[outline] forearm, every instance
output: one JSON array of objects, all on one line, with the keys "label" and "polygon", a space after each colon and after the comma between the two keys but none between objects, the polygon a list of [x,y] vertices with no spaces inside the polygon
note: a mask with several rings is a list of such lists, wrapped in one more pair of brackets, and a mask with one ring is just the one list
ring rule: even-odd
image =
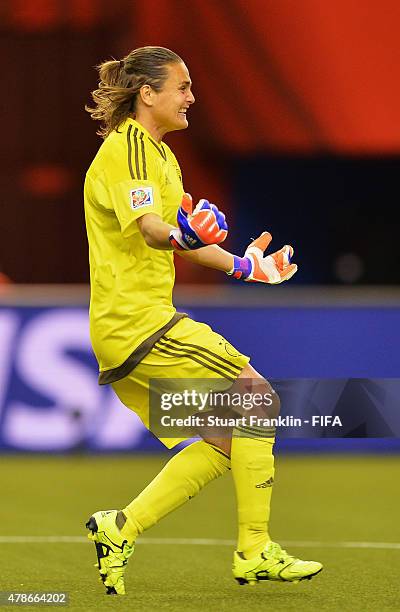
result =
[{"label": "forearm", "polygon": [[193,263],[225,272],[231,271],[233,267],[233,255],[217,245],[209,245],[199,249],[191,251],[175,251],[179,256]]},{"label": "forearm", "polygon": [[[169,224],[164,222],[159,216],[153,213],[147,213],[137,220],[140,231],[147,245],[155,249],[164,250],[172,250],[173,247],[175,252],[185,259],[203,266],[226,272],[232,271],[233,265],[233,255],[214,244],[210,244],[199,248],[185,250],[185,244],[183,244],[184,249],[178,250],[181,240],[177,240],[176,233],[182,231]],[[171,245],[171,230],[174,230],[175,234]],[[206,209],[206,213],[209,214],[209,209]]]},{"label": "forearm", "polygon": [[174,226],[164,222],[161,218],[154,214],[149,213],[138,219],[138,225],[140,230],[147,245],[155,249],[164,250],[172,250],[172,247],[169,238],[170,231]]}]

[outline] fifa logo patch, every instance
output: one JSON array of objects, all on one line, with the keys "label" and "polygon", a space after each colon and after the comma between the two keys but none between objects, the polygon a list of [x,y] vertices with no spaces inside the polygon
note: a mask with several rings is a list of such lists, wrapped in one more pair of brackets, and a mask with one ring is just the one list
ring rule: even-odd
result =
[{"label": "fifa logo patch", "polygon": [[154,201],[153,200],[153,191],[152,187],[142,187],[140,188],[134,189],[130,191],[130,207],[134,210],[146,206],[153,205]]}]

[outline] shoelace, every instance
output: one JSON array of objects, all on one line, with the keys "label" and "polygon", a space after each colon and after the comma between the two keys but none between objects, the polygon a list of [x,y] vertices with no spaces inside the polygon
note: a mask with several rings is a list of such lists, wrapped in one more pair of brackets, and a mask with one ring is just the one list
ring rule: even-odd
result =
[{"label": "shoelace", "polygon": [[123,549],[123,554],[126,559],[127,559],[132,555],[134,548],[134,547],[127,544],[126,543]]},{"label": "shoelace", "polygon": [[266,551],[267,555],[277,559],[280,561],[286,561],[290,559],[296,560],[295,559],[295,558],[288,554],[286,550],[282,549],[280,545],[277,543],[271,542],[266,549]]}]

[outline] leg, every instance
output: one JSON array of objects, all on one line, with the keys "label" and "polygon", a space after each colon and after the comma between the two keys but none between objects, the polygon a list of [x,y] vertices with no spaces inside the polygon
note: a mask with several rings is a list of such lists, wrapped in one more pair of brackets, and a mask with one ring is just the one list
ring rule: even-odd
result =
[{"label": "leg", "polygon": [[[296,581],[311,578],[322,570],[322,565],[317,562],[300,560],[291,556],[278,545],[270,540],[268,529],[272,488],[274,477],[274,458],[272,453],[274,441],[274,432],[261,430],[250,427],[239,427],[233,430],[231,449],[231,466],[237,497],[239,530],[238,549],[234,554],[233,575],[240,584],[256,584],[259,580]],[[249,365],[242,370],[241,377],[250,379],[256,383],[257,387],[264,385],[269,393],[270,385]],[[277,416],[280,408],[279,399],[274,393],[274,401],[269,414]]]},{"label": "leg", "polygon": [[[86,522],[96,546],[99,564],[99,571],[108,593],[124,594],[124,571],[136,537],[163,517],[198,493],[203,486],[230,469],[230,439],[212,436],[185,448],[172,458],[145,490],[121,511],[98,511]],[[227,386],[239,376],[255,379],[262,384],[269,384],[250,366],[246,366],[248,359],[235,350],[224,338],[212,331],[209,327],[186,318],[180,321],[154,345],[152,350],[127,377],[112,385],[123,404],[137,412],[147,427],[149,423],[149,379],[216,379],[226,381]],[[243,548],[257,546],[268,539],[266,528],[265,507],[255,518],[246,514],[252,510],[246,507],[246,468],[255,456],[257,461],[265,459],[265,446],[251,444],[250,450],[245,437],[232,440],[232,455],[235,461],[235,480],[241,517],[241,539],[244,543]],[[236,562],[235,577],[242,580],[242,569]],[[255,538],[254,521],[264,524]],[[169,447],[174,446],[179,440],[164,439],[164,444]],[[269,442],[269,455],[272,456],[272,443]]]},{"label": "leg", "polygon": [[191,444],[173,456],[151,483],[129,504],[119,513],[117,524],[121,529],[121,533],[127,537],[129,541],[134,541],[143,531],[148,529],[155,524],[162,518],[192,498],[207,484],[229,470],[230,466],[229,456],[212,442],[199,441]]},{"label": "leg", "polygon": [[169,513],[196,495],[209,482],[225,473],[230,468],[230,459],[219,449],[202,440],[191,444],[175,455],[148,486],[123,510],[101,511],[95,513],[91,516],[86,525],[91,532],[88,537],[95,543],[100,575],[109,594],[125,594],[124,575],[127,562],[134,549],[135,540],[142,532],[152,526]]},{"label": "leg", "polygon": [[[193,380],[210,380],[211,387],[213,378],[220,385],[222,380],[228,388],[241,372],[248,359],[235,350],[224,338],[212,331],[209,326],[185,318],[180,321],[154,345],[153,349],[132,372],[132,379],[141,383],[139,388],[144,389],[149,379],[166,378],[173,380],[177,378],[189,381],[189,386],[193,385]],[[121,529],[132,540],[167,514],[198,493],[208,482],[225,473],[230,469],[230,445],[227,439],[207,438],[185,448],[172,458],[149,486],[122,511],[127,520]],[[138,407],[138,389],[132,395],[122,381],[113,386],[123,403],[128,406]],[[119,525],[125,517],[119,516]]]},{"label": "leg", "polygon": [[[261,552],[270,539],[267,531],[274,470],[274,461],[272,453],[274,437],[264,438],[251,432],[232,439],[227,437],[204,437],[203,441],[195,443],[184,449],[170,460],[159,474],[135,500],[119,513],[117,524],[131,540],[135,540],[138,535],[153,525],[164,516],[175,509],[194,496],[209,482],[227,471],[231,466],[237,494],[239,521],[239,550],[249,558]],[[240,373],[240,378],[256,380],[259,392],[272,392],[270,385],[251,365],[247,364]],[[275,393],[274,414],[277,414],[279,400]],[[232,452],[232,462],[228,461]]]},{"label": "leg", "polygon": [[[273,445],[275,440],[273,431],[264,432],[253,428],[234,429],[231,448],[231,466],[236,492],[238,511],[238,526],[239,530],[238,549],[245,558],[251,558],[261,553],[270,539],[268,531],[268,525],[274,473]],[[270,393],[272,390],[269,384],[249,363],[239,376],[256,382],[258,392]],[[274,398],[273,411],[276,416],[279,411],[279,397],[274,393],[272,397]]]}]

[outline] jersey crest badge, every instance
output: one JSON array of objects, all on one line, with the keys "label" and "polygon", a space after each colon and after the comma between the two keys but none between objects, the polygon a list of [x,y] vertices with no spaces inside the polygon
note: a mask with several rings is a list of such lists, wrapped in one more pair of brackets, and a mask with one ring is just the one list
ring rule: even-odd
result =
[{"label": "jersey crest badge", "polygon": [[140,188],[134,189],[130,191],[130,205],[133,210],[146,206],[152,205],[154,204],[153,197],[153,191],[152,187],[142,187]]}]

